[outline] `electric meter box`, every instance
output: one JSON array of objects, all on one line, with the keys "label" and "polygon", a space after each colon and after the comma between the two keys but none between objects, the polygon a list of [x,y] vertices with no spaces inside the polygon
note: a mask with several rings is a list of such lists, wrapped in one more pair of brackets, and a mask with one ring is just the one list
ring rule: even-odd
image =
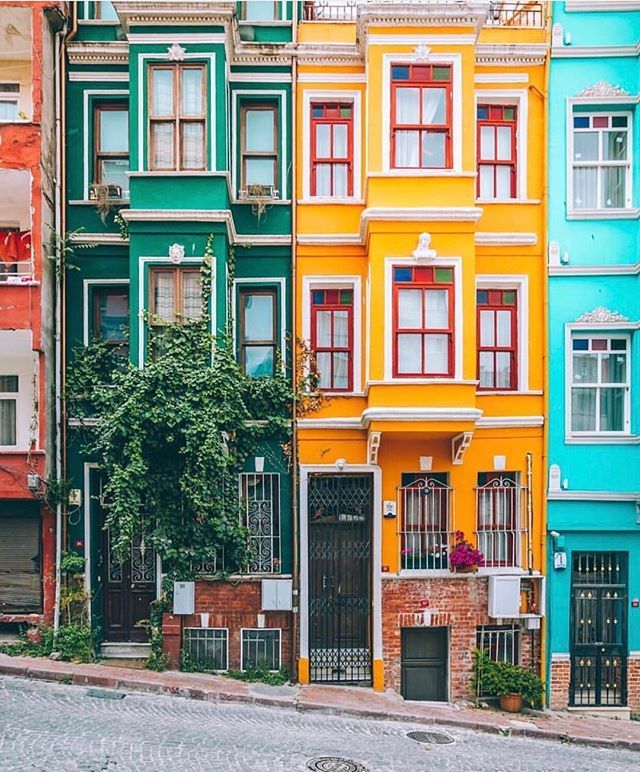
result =
[{"label": "electric meter box", "polygon": [[195,582],[174,582],[173,614],[178,615],[188,615],[194,613],[195,601]]},{"label": "electric meter box", "polygon": [[519,617],[520,613],[520,576],[498,575],[489,576],[489,582],[488,615],[493,619],[512,618]]}]

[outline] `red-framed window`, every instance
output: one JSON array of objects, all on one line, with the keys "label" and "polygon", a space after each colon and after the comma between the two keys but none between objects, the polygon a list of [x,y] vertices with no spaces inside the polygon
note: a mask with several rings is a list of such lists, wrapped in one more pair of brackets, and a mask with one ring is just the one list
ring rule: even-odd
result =
[{"label": "red-framed window", "polygon": [[396,168],[452,168],[452,65],[424,64],[392,64],[391,69],[391,167]]},{"label": "red-framed window", "polygon": [[479,382],[479,389],[490,390],[512,390],[517,388],[517,291],[512,289],[480,289],[476,293],[478,350],[477,357],[477,375]]},{"label": "red-framed window", "polygon": [[452,376],[454,369],[454,272],[452,267],[424,267],[420,266],[404,267],[395,266],[393,270],[393,359],[394,377]]},{"label": "red-framed window", "polygon": [[353,387],[353,289],[339,289],[312,289],[311,294],[311,346],[315,354],[317,371],[319,377],[318,388],[330,391],[351,391]]},{"label": "red-framed window", "polygon": [[478,194],[480,198],[505,200],[517,197],[517,110],[515,106],[497,105],[481,105],[477,105],[477,140]]},{"label": "red-framed window", "polygon": [[324,196],[347,197],[353,195],[353,103],[311,103],[311,196]]}]

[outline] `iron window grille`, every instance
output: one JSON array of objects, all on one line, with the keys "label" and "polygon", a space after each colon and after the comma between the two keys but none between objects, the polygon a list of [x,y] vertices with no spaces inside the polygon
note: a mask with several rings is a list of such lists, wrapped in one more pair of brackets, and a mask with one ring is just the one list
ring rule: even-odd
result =
[{"label": "iron window grille", "polygon": [[193,663],[208,670],[223,671],[228,671],[228,630],[224,628],[192,628],[188,627],[184,629],[183,647]]},{"label": "iron window grille", "polygon": [[401,567],[406,570],[434,569],[445,570],[449,568],[449,553],[452,547],[454,530],[454,489],[448,485],[446,474],[433,473],[423,475],[417,474],[403,474],[403,484],[398,490],[400,499],[401,519],[400,541]]},{"label": "iron window grille", "polygon": [[279,485],[279,475],[275,473],[241,473],[239,478],[241,505],[241,522],[248,532],[250,558],[246,569],[249,574],[277,574],[281,572],[280,496]]},{"label": "iron window grille", "polygon": [[524,542],[527,535],[525,521],[527,488],[519,484],[519,475],[513,472],[479,473],[478,478],[478,488],[476,486],[477,544],[485,559],[485,566],[494,567],[521,567],[523,558],[526,553]]},{"label": "iron window grille", "polygon": [[281,629],[242,629],[241,634],[242,645],[241,652],[241,670],[245,671],[250,668],[265,668],[271,671],[278,671],[281,666]]},{"label": "iron window grille", "polygon": [[[518,625],[484,625],[476,628],[476,648],[487,654],[490,659],[495,662],[503,662],[519,666],[521,661],[520,644],[520,629]],[[477,697],[487,696],[483,683],[481,670],[477,680]]]}]

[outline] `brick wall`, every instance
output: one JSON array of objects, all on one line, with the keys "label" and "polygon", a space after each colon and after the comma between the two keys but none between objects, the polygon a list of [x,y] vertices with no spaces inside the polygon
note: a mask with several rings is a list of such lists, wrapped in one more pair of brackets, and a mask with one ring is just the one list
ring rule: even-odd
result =
[{"label": "brick wall", "polygon": [[[208,628],[227,628],[229,632],[229,669],[240,669],[241,635],[241,628],[281,628],[281,664],[290,671],[292,650],[291,645],[291,612],[281,611],[261,611],[261,582],[258,578],[237,581],[205,580],[197,581],[195,591],[195,614],[182,617],[182,627],[203,627],[201,613],[209,614]],[[171,658],[173,667],[177,665],[175,661],[176,643],[170,642],[171,634],[175,634],[175,617],[166,614],[163,626],[165,633],[165,650]],[[258,615],[265,617],[261,626]]]},{"label": "brick wall", "polygon": [[[410,579],[390,578],[382,581],[382,632],[385,685],[399,692],[401,688],[401,628],[406,627],[447,627],[449,631],[450,660],[449,664],[450,700],[470,699],[470,683],[473,667],[473,652],[476,647],[476,628],[481,625],[495,624],[496,620],[489,618],[487,613],[488,593],[488,579],[479,577],[457,578]],[[533,653],[530,632],[521,632],[522,663],[528,665],[532,660],[532,653],[537,665],[539,660],[540,634],[536,630],[533,640]]]},{"label": "brick wall", "polygon": [[570,676],[571,678],[569,655],[556,654],[552,654],[550,674],[550,686],[549,707],[553,710],[561,710],[566,708],[568,704],[569,698]]},{"label": "brick wall", "polygon": [[632,711],[640,711],[640,655],[636,654],[632,654],[628,659],[627,682],[627,704]]}]

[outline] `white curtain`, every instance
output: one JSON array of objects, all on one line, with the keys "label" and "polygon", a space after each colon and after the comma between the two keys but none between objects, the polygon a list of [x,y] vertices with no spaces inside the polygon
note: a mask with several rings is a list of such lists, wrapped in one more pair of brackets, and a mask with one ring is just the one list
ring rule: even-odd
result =
[{"label": "white curtain", "polygon": [[316,124],[315,151],[316,158],[331,158],[331,126],[328,124]]},{"label": "white curtain", "polygon": [[414,290],[406,289],[402,289],[398,291],[398,327],[401,329],[421,329],[423,324],[423,313],[422,309],[423,295],[423,291],[419,289]]},{"label": "white curtain", "polygon": [[347,311],[333,311],[333,346],[343,348],[348,347],[349,335],[349,315]]},{"label": "white curtain", "polygon": [[200,272],[189,272],[183,274],[182,295],[182,312],[183,316],[189,319],[200,319],[202,316],[202,282]]},{"label": "white curtain", "polygon": [[322,348],[331,346],[331,311],[318,311],[316,317],[316,345]]},{"label": "white curtain", "polygon": [[203,94],[202,87],[203,69],[186,69],[182,71],[182,116],[199,116],[203,114]]},{"label": "white curtain", "polygon": [[174,167],[174,132],[175,128],[173,123],[152,123],[152,132],[153,166],[157,169],[170,169]]},{"label": "white curtain", "polygon": [[348,135],[347,126],[344,124],[338,124],[333,126],[333,158],[348,158]]},{"label": "white curtain", "polygon": [[397,337],[397,365],[399,374],[419,374],[422,370],[422,334],[399,334]]},{"label": "white curtain", "polygon": [[170,116],[174,114],[173,94],[173,70],[169,69],[161,69],[155,68],[153,71],[153,94],[152,105],[153,115],[157,117],[166,116]]},{"label": "white curtain", "polygon": [[448,336],[439,334],[428,334],[424,336],[424,342],[425,374],[445,374],[448,370]]},{"label": "white curtain", "polygon": [[596,431],[596,388],[572,388],[571,407],[571,427],[573,431]]},{"label": "white curtain", "polygon": [[174,275],[170,273],[155,273],[154,296],[154,311],[156,316],[161,320],[170,322],[174,321]]},{"label": "white curtain", "polygon": [[449,326],[448,290],[425,290],[426,314],[426,327],[430,329],[447,329]]},{"label": "white curtain", "polygon": [[182,123],[182,155],[181,164],[183,169],[200,169],[204,167],[204,123]]},{"label": "white curtain", "polygon": [[422,125],[426,126],[433,125],[440,125],[446,123],[446,89],[442,88],[424,88],[422,91]]},{"label": "white curtain", "polygon": [[347,352],[334,352],[333,357],[333,388],[340,389],[346,389],[348,386],[348,368],[349,356]]}]

